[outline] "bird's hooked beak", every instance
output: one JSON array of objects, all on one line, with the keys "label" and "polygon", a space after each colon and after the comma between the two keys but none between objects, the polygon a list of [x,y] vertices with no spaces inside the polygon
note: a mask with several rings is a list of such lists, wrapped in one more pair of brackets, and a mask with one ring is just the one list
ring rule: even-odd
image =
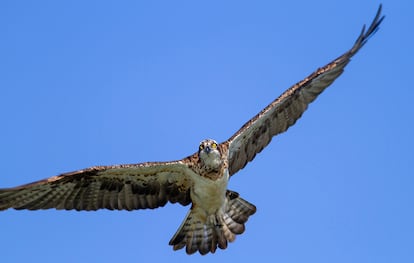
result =
[{"label": "bird's hooked beak", "polygon": [[211,150],[210,146],[206,146],[204,150],[208,155],[211,151]]}]

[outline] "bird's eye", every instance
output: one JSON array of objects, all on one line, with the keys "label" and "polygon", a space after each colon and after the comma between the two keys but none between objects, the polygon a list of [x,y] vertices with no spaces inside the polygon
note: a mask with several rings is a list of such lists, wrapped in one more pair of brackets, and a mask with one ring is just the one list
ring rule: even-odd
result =
[{"label": "bird's eye", "polygon": [[212,143],[211,146],[214,150],[215,149],[217,148],[217,144],[216,143]]},{"label": "bird's eye", "polygon": [[204,145],[202,144],[199,145],[199,150],[203,150],[204,149]]}]

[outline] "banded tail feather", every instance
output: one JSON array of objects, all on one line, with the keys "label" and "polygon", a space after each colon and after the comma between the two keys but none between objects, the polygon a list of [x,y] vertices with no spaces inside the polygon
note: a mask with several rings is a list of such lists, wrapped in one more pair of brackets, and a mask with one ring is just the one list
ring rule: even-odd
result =
[{"label": "banded tail feather", "polygon": [[223,209],[212,215],[207,215],[200,209],[196,207],[192,207],[181,225],[169,243],[175,251],[186,247],[186,254],[192,254],[198,251],[202,256],[210,252],[214,253],[217,248],[223,249],[227,248],[228,242],[233,242],[238,234],[242,234],[245,229],[245,224],[250,216],[256,212],[256,207],[252,204],[240,197],[238,193],[227,190],[226,197],[227,201]]}]

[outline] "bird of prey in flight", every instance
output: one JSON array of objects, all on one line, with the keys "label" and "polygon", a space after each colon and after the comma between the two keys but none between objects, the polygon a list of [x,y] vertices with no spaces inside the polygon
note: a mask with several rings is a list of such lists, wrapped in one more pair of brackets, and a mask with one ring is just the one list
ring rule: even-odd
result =
[{"label": "bird of prey in flight", "polygon": [[240,234],[245,231],[245,224],[249,217],[256,212],[257,207],[240,197],[238,193],[227,189],[228,180],[240,170],[270,143],[272,137],[285,131],[297,121],[308,107],[335,79],[339,77],[350,60],[366,43],[377,30],[383,19],[380,6],[373,21],[367,30],[364,26],[354,45],[346,52],[326,65],[320,68],[301,81],[292,86],[241,127],[238,131],[227,140],[221,143],[211,139],[204,140],[199,144],[197,152],[180,160],[165,162],[152,162],[92,167],[62,174],[35,182],[11,188],[0,189],[0,210],[5,210],[9,208],[35,210],[41,209],[84,210],[88,211],[101,209],[122,210],[152,209],[164,206],[167,202],[192,205],[183,222],[169,243],[176,250],[184,248],[189,255],[198,251],[202,255],[215,252],[217,248],[224,249]]}]

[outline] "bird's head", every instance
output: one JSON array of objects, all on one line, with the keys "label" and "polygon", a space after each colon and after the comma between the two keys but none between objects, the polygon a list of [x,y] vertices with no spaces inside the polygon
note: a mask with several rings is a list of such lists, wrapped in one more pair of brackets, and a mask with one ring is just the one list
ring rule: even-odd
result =
[{"label": "bird's head", "polygon": [[198,152],[199,158],[202,163],[206,168],[210,170],[214,170],[218,169],[222,162],[220,149],[218,148],[220,147],[218,143],[214,140],[210,139],[206,139],[200,142],[200,143]]}]

